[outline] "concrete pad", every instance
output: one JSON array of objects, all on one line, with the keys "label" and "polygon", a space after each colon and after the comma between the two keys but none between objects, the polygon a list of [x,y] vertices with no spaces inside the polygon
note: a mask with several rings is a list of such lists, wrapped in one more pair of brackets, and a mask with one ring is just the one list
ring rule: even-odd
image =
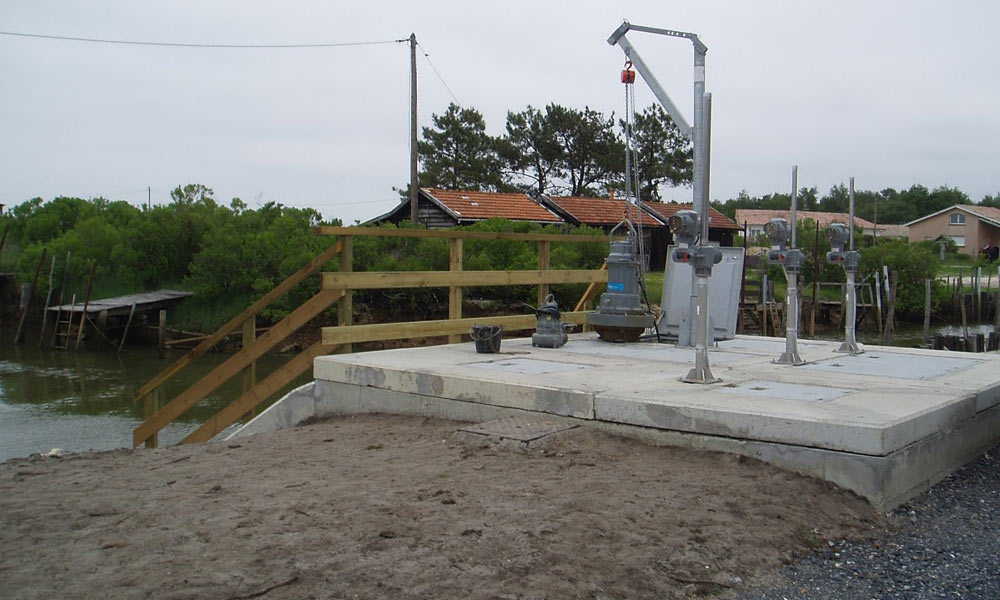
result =
[{"label": "concrete pad", "polygon": [[[957,354],[933,350],[871,347],[856,357],[835,352],[840,342],[799,341],[800,354],[809,363],[795,367],[772,363],[784,349],[784,339],[743,336],[717,344],[709,353],[713,371],[723,382],[709,385],[687,384],[679,381],[693,365],[694,349],[654,343],[612,344],[598,340],[595,334],[574,334],[562,349],[533,348],[528,338],[506,339],[499,354],[478,354],[471,343],[321,357],[315,360],[312,408],[316,415],[367,412],[417,414],[480,422],[512,415],[566,417],[569,422],[669,443],[739,453],[832,481],[879,503],[901,503],[1000,439],[1000,354]],[[288,400],[298,409],[270,417],[269,426],[281,425],[308,409],[302,398]]]}]

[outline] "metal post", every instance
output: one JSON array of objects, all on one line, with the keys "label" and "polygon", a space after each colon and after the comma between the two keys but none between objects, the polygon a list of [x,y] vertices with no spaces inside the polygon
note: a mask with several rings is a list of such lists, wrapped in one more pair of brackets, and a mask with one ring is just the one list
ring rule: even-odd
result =
[{"label": "metal post", "polygon": [[[858,354],[863,352],[857,344],[855,332],[856,316],[856,294],[855,271],[853,267],[846,268],[845,303],[844,313],[845,339],[837,351],[853,354]],[[854,176],[849,178],[849,251],[854,251],[854,211],[855,207]]]},{"label": "metal post", "polygon": [[854,239],[855,221],[854,214],[855,202],[854,179],[853,175],[849,180],[849,250],[854,250]]},{"label": "metal post", "polygon": [[[797,340],[799,313],[799,306],[797,284],[798,267],[790,268],[784,268],[787,283],[786,296],[786,349],[774,362],[778,364],[799,365],[804,363],[797,350]],[[790,251],[796,250],[797,212],[797,166],[792,167],[792,190],[790,210]]]},{"label": "metal post", "polygon": [[858,354],[862,352],[856,341],[855,329],[856,317],[856,297],[855,274],[854,270],[848,270],[846,274],[845,298],[846,302],[845,329],[845,340],[838,349],[837,352],[843,352],[853,354]]},{"label": "metal post", "polygon": [[797,165],[792,167],[792,190],[790,210],[790,216],[789,223],[791,228],[790,247],[793,248],[797,248]]},{"label": "metal post", "polygon": [[[705,93],[703,99],[702,124],[701,123],[703,148],[702,155],[702,166],[703,170],[702,183],[702,202],[699,214],[701,221],[701,241],[703,245],[709,243],[710,217],[710,183],[711,161],[711,127],[712,93]],[[704,66],[701,71],[704,72]]]},{"label": "metal post", "polygon": [[410,188],[409,192],[411,220],[414,224],[418,222],[418,168],[417,97],[416,41],[415,33],[411,33],[409,40],[410,45],[411,73],[410,140]]},{"label": "metal post", "polygon": [[712,374],[709,363],[708,354],[708,333],[707,318],[701,318],[702,314],[707,316],[708,306],[708,277],[697,276],[697,303],[698,317],[697,337],[695,349],[695,365],[681,381],[689,383],[715,383],[721,381]]}]

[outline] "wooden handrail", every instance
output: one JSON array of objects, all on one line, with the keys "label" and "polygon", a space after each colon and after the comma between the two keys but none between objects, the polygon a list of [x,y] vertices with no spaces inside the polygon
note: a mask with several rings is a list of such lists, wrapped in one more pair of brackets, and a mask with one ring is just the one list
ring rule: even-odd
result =
[{"label": "wooden handrail", "polygon": [[[308,369],[316,357],[359,342],[449,335],[454,340],[474,324],[499,324],[511,329],[530,329],[536,325],[536,315],[517,315],[466,319],[460,318],[461,288],[471,286],[535,285],[544,286],[548,284],[589,283],[588,296],[608,279],[605,265],[599,270],[548,270],[548,251],[550,242],[588,243],[609,241],[607,236],[545,233],[518,233],[323,226],[314,229],[319,234],[341,236],[337,242],[216,331],[203,339],[199,345],[136,391],[135,400],[146,399],[149,409],[154,405],[148,401],[161,385],[263,309],[340,254],[342,271],[323,273],[321,291],[266,332],[155,412],[147,413],[147,419],[133,431],[133,444],[155,443],[158,431],[178,417],[289,335],[338,300],[343,300],[340,312],[341,326],[321,328],[322,339],[258,383],[251,381],[240,396],[183,439],[182,443],[207,441],[251,411],[287,383]],[[350,294],[354,289],[450,287],[450,300],[458,299],[459,307],[450,306],[448,320],[350,326]],[[448,239],[452,241],[450,271],[353,272],[351,266],[351,240],[352,236],[370,236]],[[461,244],[464,239],[526,241],[539,243],[539,269],[508,271],[462,271]],[[566,312],[561,316],[566,323],[585,323],[585,312]]]},{"label": "wooden handrail", "polygon": [[[461,333],[468,333],[473,324],[503,325],[512,330],[536,328],[537,322],[536,314],[484,317],[372,324],[343,327],[321,327],[322,336],[321,341],[326,344],[335,344],[439,336]],[[584,324],[587,312],[566,312],[561,314],[561,320],[568,323]]]},{"label": "wooden handrail", "polygon": [[609,239],[608,235],[537,233],[489,232],[478,231],[458,230],[398,229],[371,227],[357,227],[319,226],[314,228],[314,232],[323,235],[380,237],[425,238],[480,240],[503,240],[563,242],[602,242],[607,243]]},{"label": "wooden handrail", "polygon": [[133,432],[133,443],[136,447],[141,444],[225,382],[290,334],[345,295],[343,290],[323,289],[256,340],[249,346],[244,348],[176,397],[141,424]]},{"label": "wooden handrail", "polygon": [[331,246],[254,303],[238,315],[234,317],[182,357],[139,389],[134,396],[134,401],[140,401],[200,356],[204,354],[230,333],[242,324],[250,315],[258,313],[339,254],[342,248],[342,242],[338,241]]},{"label": "wooden handrail", "polygon": [[324,288],[334,289],[373,289],[469,286],[531,285],[544,283],[555,284],[606,282],[607,276],[606,271],[596,270],[516,270],[512,271],[408,271],[386,272],[326,272],[322,274]]},{"label": "wooden handrail", "polygon": [[215,415],[207,420],[196,430],[181,440],[181,443],[192,443],[208,441],[280,389],[289,382],[303,373],[311,367],[315,358],[333,352],[338,346],[317,342],[277,369],[253,388],[245,392]]}]

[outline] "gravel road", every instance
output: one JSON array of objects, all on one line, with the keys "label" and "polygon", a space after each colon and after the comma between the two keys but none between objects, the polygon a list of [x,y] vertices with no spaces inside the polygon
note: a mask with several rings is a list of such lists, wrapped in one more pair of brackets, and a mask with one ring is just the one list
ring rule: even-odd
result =
[{"label": "gravel road", "polygon": [[846,600],[960,598],[966,600],[1000,600],[1000,449],[998,445],[924,494],[893,511],[891,518],[895,525],[888,534],[866,543],[853,543],[840,540],[829,540],[826,546],[783,569],[771,582],[735,596],[744,600],[812,598]]}]

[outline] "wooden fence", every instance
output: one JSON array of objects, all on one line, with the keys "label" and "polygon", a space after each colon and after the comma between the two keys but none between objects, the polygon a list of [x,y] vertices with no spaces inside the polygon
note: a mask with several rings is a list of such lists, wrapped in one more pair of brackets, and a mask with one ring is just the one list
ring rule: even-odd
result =
[{"label": "wooden fence", "polygon": [[[590,283],[574,311],[562,313],[564,322],[584,324],[587,307],[608,280],[606,270],[549,270],[551,242],[609,242],[604,235],[536,234],[443,230],[317,227],[318,234],[337,236],[337,242],[207,338],[136,392],[134,400],[144,402],[146,420],[133,431],[133,446],[156,447],[158,432],[237,374],[243,377],[243,393],[181,441],[185,443],[207,441],[243,417],[254,414],[256,407],[310,368],[315,357],[336,351],[351,352],[353,343],[422,337],[447,336],[450,343],[458,342],[474,323],[503,325],[509,329],[527,329],[535,327],[534,314],[472,318],[462,318],[462,287],[474,286],[538,285],[538,303],[542,304],[551,284]],[[353,238],[361,236],[449,239],[450,248],[449,271],[355,272],[353,262]],[[353,290],[396,288],[429,288],[446,286],[449,290],[449,319],[440,320],[353,325]],[[463,271],[463,240],[496,240],[536,242],[538,257],[536,270]],[[321,339],[262,380],[257,382],[256,360],[333,304],[338,303],[338,326],[321,328]],[[161,407],[162,386],[238,327],[243,330],[243,348],[202,378]],[[339,271],[321,273],[321,291],[257,338],[256,317],[262,310],[334,259],[339,263]]]}]

